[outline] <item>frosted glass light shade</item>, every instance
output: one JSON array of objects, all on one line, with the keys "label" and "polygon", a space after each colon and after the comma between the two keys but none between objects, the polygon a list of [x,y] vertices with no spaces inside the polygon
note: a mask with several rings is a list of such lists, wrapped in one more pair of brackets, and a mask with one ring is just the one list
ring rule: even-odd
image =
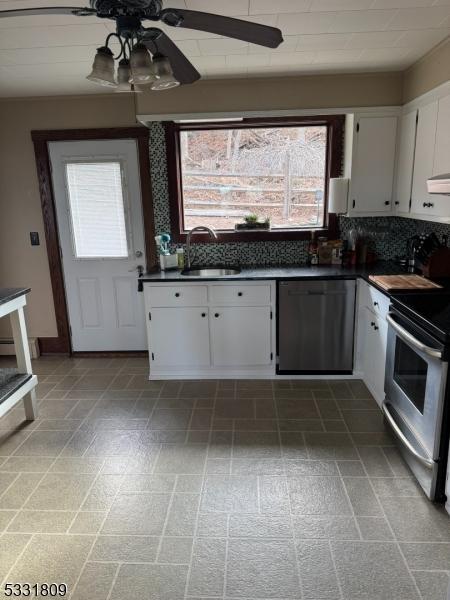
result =
[{"label": "frosted glass light shade", "polygon": [[129,80],[130,83],[142,85],[148,85],[155,81],[155,78],[152,61],[149,53],[144,44],[136,44],[132,50],[130,57],[131,76]]},{"label": "frosted glass light shade", "polygon": [[92,71],[87,77],[87,79],[106,87],[115,87],[116,83],[114,75],[114,61],[113,54],[108,47],[99,47],[94,60]]},{"label": "frosted glass light shade", "polygon": [[329,193],[328,212],[339,214],[343,214],[347,212],[349,180],[346,178],[331,178],[329,184]]},{"label": "frosted glass light shade", "polygon": [[168,58],[161,55],[155,55],[153,58],[153,64],[156,80],[152,85],[151,89],[155,91],[164,90],[179,86],[180,82],[175,78]]}]

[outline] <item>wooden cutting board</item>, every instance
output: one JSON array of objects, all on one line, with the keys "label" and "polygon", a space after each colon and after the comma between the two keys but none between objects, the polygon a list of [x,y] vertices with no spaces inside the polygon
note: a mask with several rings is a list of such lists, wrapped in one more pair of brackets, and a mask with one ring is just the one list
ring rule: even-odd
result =
[{"label": "wooden cutting board", "polygon": [[390,290],[399,289],[403,290],[420,289],[424,290],[441,288],[444,287],[431,281],[430,280],[418,275],[411,274],[409,275],[370,275],[369,279],[385,290]]}]

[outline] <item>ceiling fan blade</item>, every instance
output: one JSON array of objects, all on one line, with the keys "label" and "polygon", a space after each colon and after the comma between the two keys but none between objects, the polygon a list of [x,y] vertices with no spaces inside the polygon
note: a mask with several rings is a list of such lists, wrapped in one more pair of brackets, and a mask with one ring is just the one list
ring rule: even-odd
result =
[{"label": "ceiling fan blade", "polygon": [[277,28],[259,24],[244,20],[208,13],[196,11],[180,9],[172,9],[168,8],[161,11],[160,18],[164,23],[169,25],[203,31],[224,36],[272,48],[276,48],[281,44],[283,40],[281,31]]},{"label": "ceiling fan blade", "polygon": [[95,9],[79,7],[43,7],[41,8],[36,8],[20,9],[0,11],[0,18],[25,16],[42,15],[65,15],[84,16],[95,15],[96,13]]},{"label": "ceiling fan blade", "polygon": [[162,31],[156,28],[150,28],[143,31],[148,33],[140,37],[140,41],[149,49],[152,54],[159,53],[165,56],[169,59],[175,78],[182,84],[191,84],[201,78],[200,74],[188,59],[168,36]]}]

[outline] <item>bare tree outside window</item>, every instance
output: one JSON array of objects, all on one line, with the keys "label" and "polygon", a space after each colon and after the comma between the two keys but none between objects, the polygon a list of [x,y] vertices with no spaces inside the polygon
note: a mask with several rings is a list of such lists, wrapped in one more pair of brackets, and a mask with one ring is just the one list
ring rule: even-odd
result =
[{"label": "bare tree outside window", "polygon": [[327,127],[322,125],[215,129],[197,129],[180,131],[180,150],[184,229],[188,230],[197,225],[207,225],[223,231],[231,230],[249,214],[257,215],[262,220],[270,218],[272,229],[307,229],[323,227],[325,222],[325,194],[327,143]]}]

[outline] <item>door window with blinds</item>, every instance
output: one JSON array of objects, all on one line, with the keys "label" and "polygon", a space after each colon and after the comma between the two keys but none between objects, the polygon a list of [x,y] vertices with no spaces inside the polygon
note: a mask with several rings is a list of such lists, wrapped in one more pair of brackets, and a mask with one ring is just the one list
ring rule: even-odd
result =
[{"label": "door window with blinds", "polygon": [[75,259],[126,259],[129,255],[128,215],[126,191],[124,187],[124,182],[122,165],[119,160],[109,161],[94,161],[85,160],[74,162],[66,162],[65,170],[73,249]]}]

